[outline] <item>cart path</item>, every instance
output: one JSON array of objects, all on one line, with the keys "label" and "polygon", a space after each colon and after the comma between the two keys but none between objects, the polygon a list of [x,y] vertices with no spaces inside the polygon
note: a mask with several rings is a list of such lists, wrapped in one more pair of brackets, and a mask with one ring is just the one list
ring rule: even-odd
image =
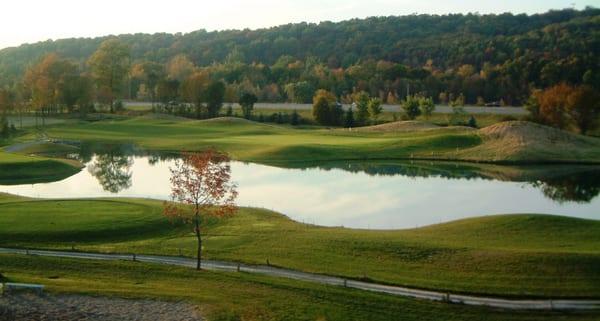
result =
[{"label": "cart path", "polygon": [[[202,268],[209,270],[252,273],[298,280],[328,285],[345,287],[399,296],[436,301],[453,303],[476,306],[483,306],[513,310],[600,310],[600,300],[540,299],[508,299],[471,295],[454,294],[446,292],[427,290],[423,290],[405,287],[388,285],[352,280],[339,277],[330,276],[262,265],[250,265],[224,261],[202,260]],[[108,254],[45,250],[31,250],[8,248],[0,248],[0,254],[15,254],[82,259],[105,260],[135,260],[140,262],[164,264],[194,268],[196,267],[196,260],[191,258],[168,256],[121,254]]]}]

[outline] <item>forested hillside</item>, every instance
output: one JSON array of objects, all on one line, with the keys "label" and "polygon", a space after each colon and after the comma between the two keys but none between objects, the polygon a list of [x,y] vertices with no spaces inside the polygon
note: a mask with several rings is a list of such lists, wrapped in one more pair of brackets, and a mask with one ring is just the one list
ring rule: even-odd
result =
[{"label": "forested hillside", "polygon": [[[600,10],[589,8],[581,11],[571,10],[552,11],[537,15],[426,15],[378,17],[351,20],[338,23],[325,22],[318,24],[299,23],[258,30],[236,30],[209,32],[202,30],[186,34],[143,34],[121,35],[117,38],[130,47],[132,66],[150,61],[163,64],[169,79],[182,81],[187,73],[179,74],[173,70],[191,69],[206,72],[211,79],[223,80],[227,86],[228,99],[236,100],[241,92],[253,92],[262,101],[310,102],[315,91],[322,88],[333,92],[343,100],[354,92],[364,90],[388,103],[394,103],[406,96],[409,87],[411,93],[420,92],[442,103],[463,94],[468,104],[498,101],[508,104],[522,104],[535,88],[545,88],[564,81],[574,85],[585,83],[599,88],[600,78]],[[57,53],[60,57],[74,60],[84,72],[89,68],[87,60],[107,37],[89,39],[68,39],[28,44],[0,51],[0,86],[12,86],[22,79],[26,68],[48,53]],[[144,99],[148,92],[132,72],[131,82],[123,97]]]}]

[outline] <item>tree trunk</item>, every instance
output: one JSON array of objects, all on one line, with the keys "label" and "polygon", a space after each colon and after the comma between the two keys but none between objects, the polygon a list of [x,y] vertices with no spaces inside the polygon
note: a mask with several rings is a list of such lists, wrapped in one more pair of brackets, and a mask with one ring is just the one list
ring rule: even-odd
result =
[{"label": "tree trunk", "polygon": [[198,208],[196,205],[195,225],[195,230],[198,243],[197,254],[197,270],[201,270],[201,266],[202,248],[202,241],[200,229],[199,215]]}]

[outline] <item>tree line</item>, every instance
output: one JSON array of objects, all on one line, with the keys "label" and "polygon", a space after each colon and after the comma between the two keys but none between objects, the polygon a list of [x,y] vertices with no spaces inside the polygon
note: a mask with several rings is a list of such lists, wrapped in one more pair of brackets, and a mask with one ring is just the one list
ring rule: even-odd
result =
[{"label": "tree line", "polygon": [[218,80],[225,84],[225,101],[236,101],[245,93],[253,93],[261,101],[310,103],[317,90],[326,89],[347,102],[355,92],[364,91],[386,103],[396,103],[415,92],[433,98],[435,103],[448,103],[462,95],[467,104],[493,103],[511,105],[524,104],[535,89],[547,88],[564,82],[573,85],[586,84],[598,89],[600,81],[599,45],[600,9],[588,8],[584,10],[558,10],[536,15],[512,14],[490,15],[469,14],[443,15],[418,15],[356,19],[337,23],[325,22],[318,24],[299,23],[261,30],[235,30],[215,32],[198,31],[187,34],[138,34],[104,38],[49,41],[0,51],[0,86],[13,87],[22,80],[25,70],[48,53],[55,53],[87,71],[92,67],[87,62],[105,40],[116,38],[130,49],[131,75],[123,86],[121,98],[147,100],[185,99],[187,77],[195,73],[195,81]]}]

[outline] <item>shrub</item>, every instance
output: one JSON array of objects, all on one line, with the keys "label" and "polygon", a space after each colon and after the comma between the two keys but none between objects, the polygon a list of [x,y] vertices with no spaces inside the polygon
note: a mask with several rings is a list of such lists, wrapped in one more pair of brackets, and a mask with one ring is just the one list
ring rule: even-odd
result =
[{"label": "shrub", "polygon": [[402,106],[404,113],[404,114],[408,120],[413,120],[421,114],[421,111],[419,107],[419,98],[416,96],[408,96],[404,102],[403,101]]}]

